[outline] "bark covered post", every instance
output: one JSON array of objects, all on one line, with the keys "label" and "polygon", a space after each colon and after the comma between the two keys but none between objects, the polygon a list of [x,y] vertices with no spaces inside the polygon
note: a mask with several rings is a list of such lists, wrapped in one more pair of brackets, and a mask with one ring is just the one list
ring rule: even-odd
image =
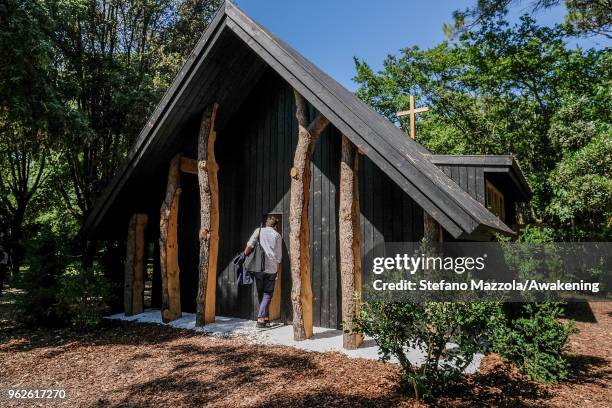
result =
[{"label": "bark covered post", "polygon": [[330,122],[320,114],[309,124],[307,101],[294,89],[296,107],[296,116],[298,124],[298,140],[294,156],[293,166],[290,171],[291,181],[290,197],[291,201],[290,210],[290,258],[292,282],[291,298],[293,310],[293,319],[294,339],[298,341],[311,338],[313,331],[312,289],[311,285],[309,221],[308,217],[309,195],[311,176],[311,161],[316,143],[320,135]]},{"label": "bark covered post", "polygon": [[126,251],[124,269],[124,312],[127,317],[133,315],[133,297],[134,271],[135,245],[136,215],[131,217],[128,228]]},{"label": "bark covered post", "polygon": [[347,137],[343,135],[342,140],[340,171],[339,225],[341,287],[343,331],[343,347],[347,349],[356,349],[363,341],[363,337],[359,334],[353,332],[352,321],[359,311],[359,300],[356,296],[361,289],[360,222],[358,173],[358,160],[357,149]]},{"label": "bark covered post", "polygon": [[159,240],[160,254],[160,264],[162,283],[162,321],[168,322],[181,317],[180,286],[178,256],[178,238],[177,234],[178,220],[179,198],[181,193],[180,182],[180,155],[176,155],[170,162],[167,185],[166,194],[160,210],[160,236]]},{"label": "bark covered post", "polygon": [[206,108],[203,114],[199,134],[197,167],[201,206],[200,213],[200,227],[199,238],[200,242],[199,257],[199,273],[198,292],[196,302],[196,326],[202,326],[215,321],[216,280],[219,238],[219,192],[217,175],[218,169],[214,151],[214,146],[216,139],[215,122],[218,104],[216,103]]},{"label": "bark covered post", "polygon": [[147,226],[148,218],[146,214],[133,214],[135,215],[131,218],[135,220],[134,230],[133,257],[133,261],[132,266],[134,279],[132,287],[132,314],[139,314],[144,312],[144,280],[146,263],[145,262],[146,243],[144,233]]},{"label": "bark covered post", "polygon": [[442,232],[440,224],[430,215],[427,212],[423,211],[424,240],[429,243],[440,242],[442,241]]}]

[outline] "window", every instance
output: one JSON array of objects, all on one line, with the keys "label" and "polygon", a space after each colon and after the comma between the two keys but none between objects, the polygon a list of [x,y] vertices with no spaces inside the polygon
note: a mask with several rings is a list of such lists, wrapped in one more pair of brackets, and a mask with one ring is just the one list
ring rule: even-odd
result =
[{"label": "window", "polygon": [[491,183],[488,181],[486,181],[486,204],[487,208],[505,222],[505,202],[503,194]]}]

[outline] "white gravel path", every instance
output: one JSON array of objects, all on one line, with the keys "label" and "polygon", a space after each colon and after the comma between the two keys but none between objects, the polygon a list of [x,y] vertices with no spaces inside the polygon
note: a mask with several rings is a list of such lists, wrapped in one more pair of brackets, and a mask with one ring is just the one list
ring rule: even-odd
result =
[{"label": "white gravel path", "polygon": [[[293,330],[291,325],[283,325],[262,331],[255,328],[255,321],[231,317],[217,316],[215,323],[209,324],[204,327],[195,327],[195,314],[189,313],[183,313],[181,318],[169,323],[162,323],[160,310],[154,309],[146,309],[142,314],[131,316],[126,316],[122,313],[117,314],[106,317],[107,319],[166,325],[172,327],[196,331],[219,337],[226,337],[241,336],[256,344],[269,344],[290,346],[301,350],[323,352],[339,352],[353,358],[378,359],[378,348],[374,340],[366,337],[362,346],[355,350],[347,350],[342,347],[342,330],[314,327],[313,338],[303,341],[297,342],[293,340]],[[413,363],[419,363],[423,358],[424,354],[419,349],[413,349],[408,352],[408,359]],[[466,369],[467,373],[475,372],[480,365],[483,355],[476,355],[471,365]],[[391,362],[398,363],[393,358]]]}]

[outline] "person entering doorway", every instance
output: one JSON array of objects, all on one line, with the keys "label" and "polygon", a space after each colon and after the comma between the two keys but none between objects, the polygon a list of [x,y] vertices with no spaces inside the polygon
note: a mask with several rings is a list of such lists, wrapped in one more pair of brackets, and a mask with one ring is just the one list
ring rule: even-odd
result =
[{"label": "person entering doorway", "polygon": [[258,241],[264,256],[264,266],[261,271],[254,273],[259,303],[260,304],[256,326],[258,328],[264,328],[268,326],[269,322],[269,313],[270,303],[274,293],[275,282],[278,277],[278,271],[282,256],[282,238],[277,229],[279,222],[278,218],[272,215],[267,215],[265,223],[265,227],[256,228],[251,236],[244,250],[245,255],[249,255],[254,249]]}]

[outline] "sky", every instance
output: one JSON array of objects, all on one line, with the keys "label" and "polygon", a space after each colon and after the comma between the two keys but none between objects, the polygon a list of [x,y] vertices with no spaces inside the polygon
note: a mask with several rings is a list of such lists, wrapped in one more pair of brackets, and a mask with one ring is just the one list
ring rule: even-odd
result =
[{"label": "sky", "polygon": [[[375,69],[381,69],[384,58],[390,53],[396,54],[399,49],[416,45],[423,49],[431,48],[446,39],[442,29],[444,24],[452,22],[452,11],[474,5],[476,0],[436,0],[422,1],[400,0],[235,0],[236,4],[252,18],[301,53],[308,59],[351,91],[356,90],[357,86],[352,79],[355,74],[353,57],[361,58]],[[540,24],[548,25],[563,21],[564,7],[560,6],[534,15]],[[525,6],[518,5],[509,17],[516,18],[527,11]],[[598,45],[594,40],[579,40],[579,44],[585,47]]]}]

